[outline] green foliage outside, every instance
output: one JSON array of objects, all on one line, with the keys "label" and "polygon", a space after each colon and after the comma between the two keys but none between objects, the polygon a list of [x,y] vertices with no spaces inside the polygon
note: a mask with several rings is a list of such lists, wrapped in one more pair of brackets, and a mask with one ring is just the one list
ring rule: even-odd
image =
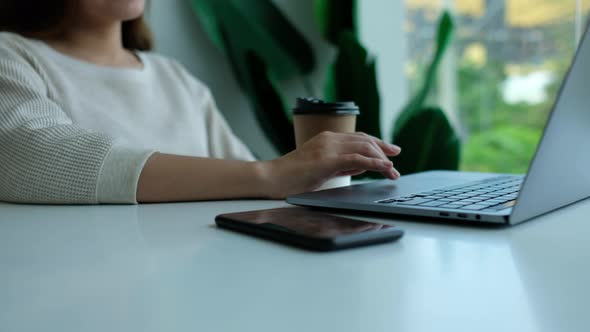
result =
[{"label": "green foliage outside", "polygon": [[511,125],[506,125],[475,134],[470,137],[464,149],[464,157],[462,167],[466,170],[485,172],[518,173],[525,173],[532,157],[541,134],[541,131],[536,128],[528,128],[524,126]]},{"label": "green foliage outside", "polygon": [[544,65],[545,69],[549,69],[556,74],[556,81],[547,88],[548,100],[539,104],[509,104],[504,101],[500,89],[500,84],[507,78],[502,64],[490,63],[485,68],[479,69],[464,63],[459,72],[459,81],[460,93],[459,97],[460,115],[468,135],[464,147],[461,169],[471,171],[510,173],[525,173],[534,155],[548,116],[558,92],[561,82],[570,61],[566,58]]},{"label": "green foliage outside", "polygon": [[[567,23],[550,27],[546,32],[555,43],[559,51],[553,56],[528,63],[502,63],[489,58],[483,67],[461,60],[458,64],[458,107],[461,131],[463,135],[463,146],[460,169],[467,171],[510,173],[525,173],[532,159],[565,74],[570,64],[574,51],[571,24]],[[536,104],[521,103],[517,104],[508,104],[503,97],[501,87],[508,77],[507,66],[516,66],[526,73],[541,70],[552,72],[555,81],[546,88],[547,98],[544,102]],[[411,90],[416,91],[419,87],[419,80],[411,79]],[[424,70],[423,64],[413,63],[420,72]]]}]

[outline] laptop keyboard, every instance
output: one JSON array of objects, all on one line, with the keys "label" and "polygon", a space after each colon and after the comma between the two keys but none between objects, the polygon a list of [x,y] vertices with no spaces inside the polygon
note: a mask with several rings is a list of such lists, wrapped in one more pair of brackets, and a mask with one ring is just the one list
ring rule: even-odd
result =
[{"label": "laptop keyboard", "polygon": [[510,208],[514,206],[523,180],[523,176],[502,176],[462,185],[424,192],[402,197],[397,197],[378,201],[377,203],[404,206],[412,206],[447,209],[453,209],[469,211],[476,211],[495,212]]}]

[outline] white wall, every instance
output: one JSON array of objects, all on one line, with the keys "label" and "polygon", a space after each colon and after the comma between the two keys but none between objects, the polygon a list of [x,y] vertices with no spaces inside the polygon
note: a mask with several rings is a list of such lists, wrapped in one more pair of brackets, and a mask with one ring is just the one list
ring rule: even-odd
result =
[{"label": "white wall", "polygon": [[[277,153],[262,133],[254,117],[247,100],[235,81],[225,56],[211,44],[191,11],[188,0],[152,0],[148,17],[156,38],[156,51],[176,59],[186,66],[188,70],[210,87],[220,108],[237,135],[245,141],[257,155],[264,159],[276,157]],[[379,78],[381,89],[384,114],[384,128],[388,133],[392,119],[406,99],[404,72],[405,41],[403,35],[403,1],[395,0],[360,0],[361,36],[369,48],[379,59]],[[310,41],[318,54],[319,68],[322,69],[334,57],[334,52],[321,38],[314,23],[312,0],[275,0],[275,2]],[[286,92],[287,101],[293,103],[296,96],[305,95],[301,82],[294,81],[281,83]],[[312,75],[315,90],[322,91],[324,72],[320,71]]]}]

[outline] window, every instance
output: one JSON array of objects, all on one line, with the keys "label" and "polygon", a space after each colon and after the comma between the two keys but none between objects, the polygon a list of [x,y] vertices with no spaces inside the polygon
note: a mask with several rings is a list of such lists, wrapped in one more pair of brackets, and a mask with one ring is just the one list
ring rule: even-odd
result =
[{"label": "window", "polygon": [[524,173],[527,169],[564,76],[570,64],[579,39],[582,34],[590,4],[590,0],[405,0],[407,11],[405,29],[408,41],[408,52],[406,73],[410,90],[414,93],[421,82],[422,75],[432,53],[436,26],[441,10],[446,7],[453,12],[456,27],[453,46],[439,73],[439,81],[432,102],[442,106],[449,114],[464,139],[462,170],[511,173]]}]

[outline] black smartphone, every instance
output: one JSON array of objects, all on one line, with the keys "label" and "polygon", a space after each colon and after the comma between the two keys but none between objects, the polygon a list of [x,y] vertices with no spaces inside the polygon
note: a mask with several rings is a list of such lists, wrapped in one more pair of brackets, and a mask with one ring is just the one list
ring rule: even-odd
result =
[{"label": "black smartphone", "polygon": [[318,251],[330,251],[393,241],[403,236],[403,231],[393,226],[363,221],[331,215],[303,208],[281,208],[277,209],[262,210],[218,215],[215,223],[220,227],[288,244],[307,249]]}]

